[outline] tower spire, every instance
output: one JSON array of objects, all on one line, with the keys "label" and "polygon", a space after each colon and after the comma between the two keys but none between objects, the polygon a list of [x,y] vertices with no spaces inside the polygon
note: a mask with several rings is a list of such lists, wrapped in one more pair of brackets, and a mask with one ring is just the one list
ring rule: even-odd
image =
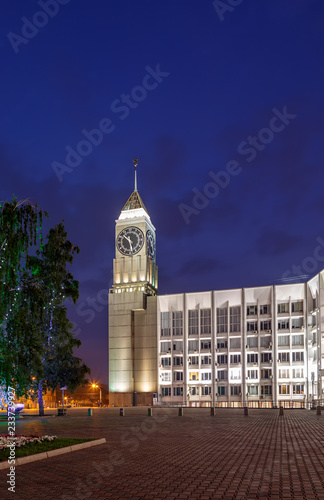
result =
[{"label": "tower spire", "polygon": [[137,173],[136,169],[138,164],[138,159],[136,158],[134,158],[133,163],[134,163],[135,171],[135,184],[134,191],[137,191]]}]

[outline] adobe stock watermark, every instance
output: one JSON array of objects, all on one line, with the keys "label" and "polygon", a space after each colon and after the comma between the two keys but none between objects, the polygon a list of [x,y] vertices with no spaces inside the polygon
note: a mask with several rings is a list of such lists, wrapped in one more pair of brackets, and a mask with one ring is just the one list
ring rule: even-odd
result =
[{"label": "adobe stock watermark", "polygon": [[[215,198],[220,194],[221,190],[226,188],[229,184],[232,177],[236,177],[244,170],[237,160],[231,160],[226,164],[225,169],[217,172],[211,171],[208,174],[210,178],[201,191],[196,188],[192,189],[194,195],[192,199],[191,205],[180,203],[178,207],[186,224],[190,224],[192,216],[196,216],[209,205],[211,199]],[[242,156],[247,163],[251,163],[273,140],[277,134],[281,133],[298,115],[287,112],[287,106],[284,106],[282,112],[275,108],[272,109],[273,116],[271,118],[267,127],[261,128],[255,136],[250,135],[238,145],[237,152]]]},{"label": "adobe stock watermark", "polygon": [[84,319],[85,323],[90,324],[95,319],[96,313],[102,312],[108,305],[108,298],[109,290],[104,288],[98,291],[95,297],[88,297],[84,300],[78,303],[76,310],[78,315],[82,317],[87,316]]},{"label": "adobe stock watermark", "polygon": [[60,7],[68,4],[71,0],[40,0],[37,2],[41,10],[36,11],[30,20],[24,16],[21,19],[22,23],[21,34],[10,32],[6,35],[15,53],[18,54],[21,44],[25,45],[38,34],[40,29],[44,28],[48,23],[50,18],[54,18],[60,10]]},{"label": "adobe stock watermark", "polygon": [[244,1],[242,0],[223,0],[225,1],[219,0],[213,0],[213,5],[219,18],[221,22],[223,22],[225,17],[224,18],[225,13],[229,12],[233,12],[237,6],[238,6]]},{"label": "adobe stock watermark", "polygon": [[290,269],[286,270],[282,275],[282,279],[284,279],[295,276],[298,277],[303,276],[305,272],[314,275],[317,271],[321,271],[322,267],[320,263],[324,262],[324,239],[318,236],[315,241],[319,244],[315,248],[312,256],[305,257],[300,265],[293,264]]},{"label": "adobe stock watermark", "polygon": [[[116,126],[112,119],[105,117],[100,120],[97,128],[90,130],[83,129],[82,132],[83,137],[73,149],[69,144],[65,147],[67,154],[65,158],[65,163],[61,163],[57,161],[53,161],[51,165],[59,181],[62,182],[64,173],[71,173],[74,169],[80,165],[83,159],[91,154],[94,148],[99,146],[102,142],[105,135],[109,135],[115,130]],[[123,121],[128,117],[132,110],[136,109],[141,101],[145,100],[149,92],[156,89],[170,74],[169,72],[161,71],[160,64],[157,64],[154,70],[150,65],[145,67],[146,73],[142,80],[141,85],[134,86],[128,94],[121,94],[119,98],[113,100],[110,106],[111,112],[117,115],[119,120]]]}]

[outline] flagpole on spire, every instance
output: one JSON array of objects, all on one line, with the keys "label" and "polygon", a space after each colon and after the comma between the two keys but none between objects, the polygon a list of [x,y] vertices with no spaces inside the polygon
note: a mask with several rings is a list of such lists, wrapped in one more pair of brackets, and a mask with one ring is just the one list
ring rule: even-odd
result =
[{"label": "flagpole on spire", "polygon": [[135,187],[134,191],[137,191],[137,173],[136,169],[138,164],[138,159],[136,158],[134,158],[133,163],[134,163],[135,171]]}]

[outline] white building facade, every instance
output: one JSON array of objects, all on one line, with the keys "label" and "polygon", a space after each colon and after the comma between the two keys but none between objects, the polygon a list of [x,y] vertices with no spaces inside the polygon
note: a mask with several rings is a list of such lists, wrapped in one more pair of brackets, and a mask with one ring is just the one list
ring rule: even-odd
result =
[{"label": "white building facade", "polygon": [[187,405],[276,407],[280,405],[291,407],[302,407],[311,405],[313,401],[323,398],[322,377],[324,365],[324,283],[324,270],[307,283],[288,284],[273,286],[159,296],[157,309],[158,339],[158,387],[159,399],[162,403]]}]

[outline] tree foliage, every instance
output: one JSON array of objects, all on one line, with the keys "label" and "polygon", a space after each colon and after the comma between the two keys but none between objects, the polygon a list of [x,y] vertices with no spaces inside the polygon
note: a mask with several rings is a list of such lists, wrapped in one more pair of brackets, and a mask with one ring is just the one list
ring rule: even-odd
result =
[{"label": "tree foliage", "polygon": [[70,390],[74,390],[78,385],[85,383],[85,375],[91,371],[81,360],[73,355],[74,348],[79,347],[81,342],[74,337],[71,331],[72,325],[68,320],[65,304],[67,299],[75,303],[79,296],[78,283],[74,278],[70,270],[74,257],[80,250],[67,239],[67,234],[62,223],[49,230],[45,245],[42,236],[42,218],[47,214],[29,202],[19,202],[15,199],[0,206],[0,365],[0,384],[7,389],[9,385],[16,388],[17,396],[26,395],[36,383],[39,391],[40,413],[42,412],[42,389],[55,389],[57,385],[69,385]]},{"label": "tree foliage", "polygon": [[43,313],[39,307],[35,308],[35,297],[40,297],[41,291],[35,287],[26,270],[26,264],[30,254],[37,246],[42,247],[42,218],[48,214],[40,210],[37,205],[33,205],[27,200],[19,203],[15,197],[12,201],[0,205],[0,383],[7,389],[9,385],[15,387],[18,396],[25,393],[31,382],[32,372],[39,372],[41,365],[41,346],[37,325],[38,315]]}]

